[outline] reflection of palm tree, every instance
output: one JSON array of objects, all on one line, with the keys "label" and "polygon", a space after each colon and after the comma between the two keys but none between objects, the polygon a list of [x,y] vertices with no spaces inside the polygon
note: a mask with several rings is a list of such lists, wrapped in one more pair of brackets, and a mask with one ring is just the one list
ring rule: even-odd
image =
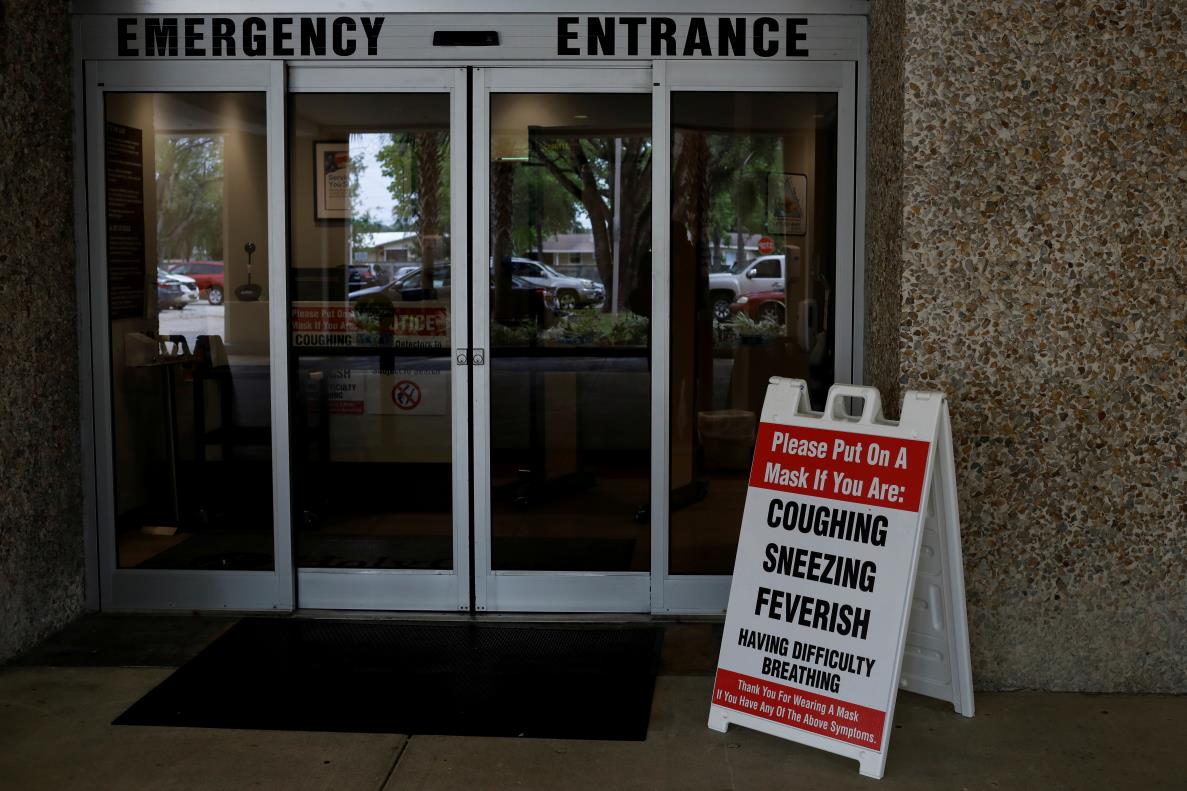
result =
[{"label": "reflection of palm tree", "polygon": [[439,154],[443,139],[441,131],[417,132],[414,136],[414,146],[419,183],[417,187],[417,210],[422,262],[421,271],[421,287],[427,292],[433,288],[433,273],[436,261],[436,243],[440,239],[439,216],[439,196],[441,171]]},{"label": "reflection of palm tree", "polygon": [[491,168],[491,213],[492,259],[494,263],[494,319],[507,322],[512,319],[511,292],[512,287],[510,262],[512,255],[513,194],[514,174],[512,163],[504,161],[494,161]]}]

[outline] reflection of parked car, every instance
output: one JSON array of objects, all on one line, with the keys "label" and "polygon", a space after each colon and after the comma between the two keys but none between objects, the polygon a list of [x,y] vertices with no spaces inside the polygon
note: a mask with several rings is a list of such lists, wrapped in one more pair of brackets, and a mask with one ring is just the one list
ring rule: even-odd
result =
[{"label": "reflection of parked car", "polygon": [[509,264],[512,276],[519,277],[537,286],[555,289],[559,307],[564,310],[602,302],[606,296],[602,285],[589,279],[564,276],[549,266],[530,259],[520,258],[505,259],[505,263]]},{"label": "reflection of parked car", "polygon": [[[559,311],[558,293],[556,288],[537,285],[526,278],[513,276],[510,303],[509,322],[533,322],[541,327],[548,327],[553,324]],[[494,288],[492,283],[492,293]]]},{"label": "reflection of parked car", "polygon": [[347,283],[349,292],[385,284],[388,280],[387,274],[382,267],[376,264],[352,264],[348,266]]},{"label": "reflection of parked car", "polygon": [[224,297],[224,262],[210,261],[192,261],[183,263],[170,265],[166,268],[170,274],[181,275],[191,278],[196,282],[199,289],[211,305],[219,305],[223,303]]},{"label": "reflection of parked car", "polygon": [[157,273],[157,296],[158,310],[173,308],[180,310],[199,299],[199,287],[193,278],[173,274],[158,268]]},{"label": "reflection of parked car", "polygon": [[421,268],[417,267],[384,285],[376,285],[354,291],[348,297],[350,302],[365,301],[373,301],[376,297],[385,298],[389,301],[399,301],[437,299],[445,300],[449,298],[450,277],[451,269],[447,262],[433,268],[431,275],[431,287],[426,289],[422,279]]},{"label": "reflection of parked car", "polygon": [[[448,302],[451,294],[451,267],[446,264],[433,268],[429,288],[423,283],[420,267],[408,272],[401,277],[384,286],[361,289],[348,295],[349,301],[365,312],[372,308],[361,306],[391,305],[396,303],[433,300]],[[555,287],[540,285],[525,277],[513,277],[511,282],[510,321],[534,320],[544,326],[550,325],[559,309],[558,291]]]},{"label": "reflection of parked car", "polygon": [[781,290],[755,292],[739,296],[735,302],[729,306],[731,313],[744,313],[752,319],[759,321],[771,321],[778,324],[783,324],[786,316],[785,299],[785,293]]},{"label": "reflection of parked car", "polygon": [[[729,271],[709,273],[709,299],[715,319],[720,322],[728,321],[731,314],[731,305],[739,296],[774,290],[782,291],[787,276],[785,255],[770,255],[760,257],[750,262],[743,260],[736,263]],[[791,248],[793,273],[799,262],[798,248]]]}]

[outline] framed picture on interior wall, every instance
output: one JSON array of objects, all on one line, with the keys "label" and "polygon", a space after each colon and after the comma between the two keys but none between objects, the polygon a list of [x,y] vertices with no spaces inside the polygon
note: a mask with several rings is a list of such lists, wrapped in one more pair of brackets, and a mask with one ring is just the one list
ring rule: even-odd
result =
[{"label": "framed picture on interior wall", "polygon": [[349,188],[350,184],[350,163],[349,144],[345,141],[315,141],[314,146],[315,209],[315,220],[349,220],[350,208]]},{"label": "framed picture on interior wall", "polygon": [[807,178],[805,174],[793,173],[769,173],[767,187],[767,221],[770,232],[787,235],[805,235],[807,226]]}]

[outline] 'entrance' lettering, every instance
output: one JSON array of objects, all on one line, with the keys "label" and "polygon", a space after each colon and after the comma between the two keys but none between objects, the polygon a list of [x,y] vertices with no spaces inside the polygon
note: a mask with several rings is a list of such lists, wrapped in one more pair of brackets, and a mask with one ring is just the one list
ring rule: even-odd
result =
[{"label": "'entrance' lettering", "polygon": [[751,23],[746,17],[691,17],[685,26],[670,17],[589,17],[566,16],[557,18],[557,54],[563,56],[613,56],[617,54],[618,36],[625,36],[626,55],[639,55],[641,39],[649,44],[651,57],[722,57],[747,55],[748,45],[753,53],[760,57],[808,57],[809,51],[799,45],[808,37],[800,30],[808,24],[807,18],[759,17]]}]

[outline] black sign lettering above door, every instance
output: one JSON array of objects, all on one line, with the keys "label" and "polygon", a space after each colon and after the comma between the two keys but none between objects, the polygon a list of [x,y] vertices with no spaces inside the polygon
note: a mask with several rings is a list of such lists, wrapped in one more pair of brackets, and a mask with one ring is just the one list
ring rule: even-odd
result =
[{"label": "black sign lettering above door", "polygon": [[856,16],[803,15],[598,15],[476,14],[457,19],[447,14],[402,14],[370,15],[329,13],[318,15],[98,15],[85,17],[88,33],[83,39],[83,57],[88,59],[193,60],[236,59],[466,61],[470,58],[541,61],[554,59],[592,61],[641,59],[782,60],[793,59],[846,60],[858,58],[863,51],[863,18]]},{"label": "black sign lettering above door", "polygon": [[255,16],[243,18],[233,17],[122,17],[117,20],[117,52],[120,57],[237,57],[241,55],[248,57],[322,57],[331,53],[342,58],[364,53],[372,57],[380,55],[379,39],[385,20],[384,16],[290,17],[270,17]]},{"label": "black sign lettering above door", "polygon": [[588,17],[566,16],[557,18],[557,56],[607,57],[649,55],[653,57],[809,57],[809,50],[801,45],[807,38],[808,19],[801,17],[689,17],[685,18],[655,17]]}]

